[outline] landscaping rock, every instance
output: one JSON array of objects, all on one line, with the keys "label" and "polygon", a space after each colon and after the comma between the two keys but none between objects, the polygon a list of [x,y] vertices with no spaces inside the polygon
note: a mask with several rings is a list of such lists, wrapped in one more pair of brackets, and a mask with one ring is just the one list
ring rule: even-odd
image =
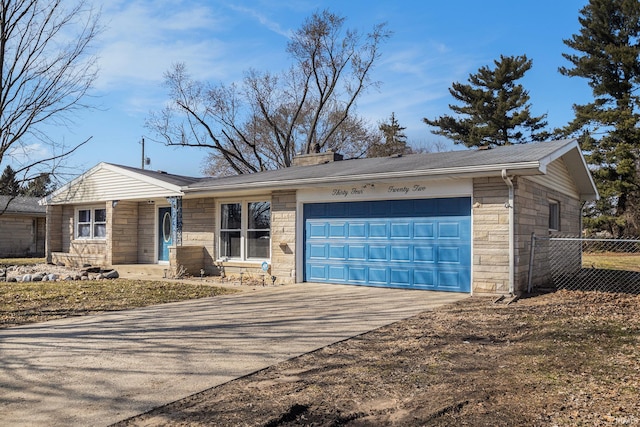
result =
[{"label": "landscaping rock", "polygon": [[104,273],[103,276],[106,279],[115,279],[119,278],[119,274],[117,270],[111,270],[111,271]]}]

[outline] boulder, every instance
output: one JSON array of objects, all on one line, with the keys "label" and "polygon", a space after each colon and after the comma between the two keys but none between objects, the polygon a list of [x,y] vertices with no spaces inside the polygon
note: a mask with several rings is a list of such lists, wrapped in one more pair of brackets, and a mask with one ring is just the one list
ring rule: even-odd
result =
[{"label": "boulder", "polygon": [[103,273],[103,277],[106,279],[115,279],[119,278],[119,274],[117,270],[111,270],[111,271]]}]

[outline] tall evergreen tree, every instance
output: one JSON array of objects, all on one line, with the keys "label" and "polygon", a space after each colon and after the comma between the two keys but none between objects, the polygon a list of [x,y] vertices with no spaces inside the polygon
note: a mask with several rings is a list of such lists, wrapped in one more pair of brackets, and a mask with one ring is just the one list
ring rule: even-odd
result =
[{"label": "tall evergreen tree", "polygon": [[462,105],[448,105],[457,116],[444,115],[432,120],[427,118],[423,119],[426,124],[438,128],[431,133],[444,136],[452,140],[457,144],[463,144],[468,147],[489,146],[498,146],[542,140],[550,135],[543,130],[547,125],[546,115],[535,117],[531,115],[530,96],[523,86],[515,83],[532,67],[532,61],[525,56],[501,56],[499,60],[494,61],[495,68],[481,67],[476,74],[470,74],[467,84],[454,82],[448,92]]},{"label": "tall evergreen tree", "polygon": [[[10,165],[7,165],[0,177],[0,195],[9,196],[15,197],[21,194],[21,190],[20,183],[17,179],[16,173]],[[0,209],[4,208],[0,205]]]},{"label": "tall evergreen tree", "polygon": [[22,189],[22,195],[26,196],[37,197],[44,197],[50,194],[51,180],[51,175],[48,173],[41,173],[36,177],[29,181],[27,185]]},{"label": "tall evergreen tree", "polygon": [[383,157],[398,154],[407,154],[411,153],[411,149],[407,144],[407,139],[406,134],[404,134],[405,127],[401,127],[394,113],[392,112],[388,122],[384,122],[379,125],[379,129],[381,132],[383,137],[383,141],[374,143],[370,146],[367,152],[367,157]]},{"label": "tall evergreen tree", "polygon": [[636,0],[591,0],[580,12],[581,30],[563,43],[578,53],[563,55],[574,67],[558,69],[565,76],[586,78],[594,96],[594,101],[584,105],[574,105],[575,118],[563,131],[564,135],[580,135],[580,141],[588,162],[593,165],[593,174],[601,196],[598,202],[588,207],[589,218],[585,222],[586,227],[608,231],[616,236],[640,235],[640,97],[640,3]]}]

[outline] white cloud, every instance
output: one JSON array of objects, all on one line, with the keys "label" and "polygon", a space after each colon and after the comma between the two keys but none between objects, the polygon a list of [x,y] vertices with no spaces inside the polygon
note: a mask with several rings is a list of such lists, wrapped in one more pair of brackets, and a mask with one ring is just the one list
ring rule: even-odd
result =
[{"label": "white cloud", "polygon": [[279,23],[274,21],[270,19],[264,14],[255,9],[241,6],[233,5],[229,5],[230,8],[238,12],[248,15],[252,18],[256,20],[262,25],[267,28],[271,31],[287,38],[290,38],[291,34],[291,30],[283,29]]},{"label": "white cloud", "polygon": [[200,77],[210,77],[224,72],[225,66],[217,68],[215,64],[222,64],[221,58],[226,52],[225,44],[212,36],[211,29],[218,27],[219,23],[211,8],[206,6],[171,2],[140,1],[111,3],[102,10],[106,29],[102,37],[98,55],[99,59],[100,73],[95,87],[99,90],[108,90],[130,84],[151,83],[157,85],[162,79],[163,74],[175,62],[187,62],[192,72]]}]

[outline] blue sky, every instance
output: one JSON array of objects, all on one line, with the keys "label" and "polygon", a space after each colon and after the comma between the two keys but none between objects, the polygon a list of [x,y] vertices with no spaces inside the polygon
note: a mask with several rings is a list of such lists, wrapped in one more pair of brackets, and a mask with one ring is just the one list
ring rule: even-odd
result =
[{"label": "blue sky", "polygon": [[[314,12],[326,8],[347,18],[346,27],[367,31],[377,23],[386,22],[393,35],[382,49],[382,57],[372,77],[382,82],[381,87],[366,94],[358,103],[358,112],[374,125],[387,119],[393,111],[412,143],[424,146],[443,139],[434,135],[421,119],[449,113],[448,105],[453,102],[448,90],[454,81],[465,82],[469,75],[503,55],[526,55],[533,60],[533,67],[521,82],[530,93],[533,115],[547,114],[550,127],[564,126],[572,117],[572,104],[589,102],[591,93],[585,80],[565,77],[558,73],[558,67],[569,65],[560,54],[571,52],[562,42],[579,30],[578,15],[587,0],[474,0],[426,1],[345,0],[339,1],[288,0],[242,1],[110,0],[102,3],[104,32],[93,46],[99,58],[100,73],[90,100],[98,108],[77,114],[75,125],[50,131],[69,146],[92,136],[91,142],[78,150],[65,163],[73,172],[80,173],[103,161],[137,167],[141,164],[141,138],[146,137],[145,154],[152,160],[149,168],[185,175],[200,176],[206,152],[200,149],[167,147],[153,141],[153,134],[143,126],[150,111],[161,109],[167,101],[166,89],[162,86],[163,74],[175,63],[183,61],[196,79],[225,84],[240,80],[248,68],[277,72],[287,67],[286,45],[288,34]],[[461,148],[447,142],[448,149]]]}]

